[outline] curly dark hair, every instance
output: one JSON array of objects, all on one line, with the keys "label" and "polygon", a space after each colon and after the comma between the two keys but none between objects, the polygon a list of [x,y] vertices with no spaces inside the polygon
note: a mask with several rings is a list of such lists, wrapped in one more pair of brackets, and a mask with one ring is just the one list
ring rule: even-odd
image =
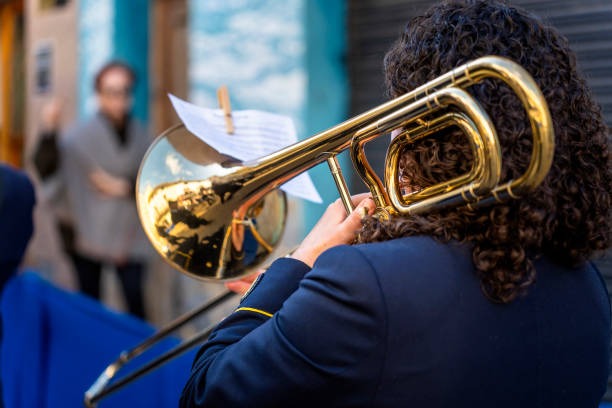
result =
[{"label": "curly dark hair", "polygon": [[[494,55],[508,57],[521,65],[532,75],[544,94],[553,119],[556,145],[553,165],[548,175],[536,191],[518,200],[474,210],[463,207],[435,212],[419,216],[395,217],[385,222],[372,217],[365,220],[360,237],[362,242],[382,241],[404,236],[428,234],[444,241],[469,242],[473,247],[472,258],[485,295],[494,302],[509,303],[525,291],[537,279],[533,261],[543,255],[560,264],[574,266],[590,258],[594,253],[608,248],[610,236],[610,192],[611,178],[607,127],[585,81],[576,67],[576,59],[565,38],[556,30],[528,12],[496,1],[465,1],[444,1],[408,23],[403,33],[386,55],[384,62],[388,97],[397,97],[462,64],[481,56]],[[500,81],[489,79],[468,89],[490,115],[497,129],[504,159],[502,181],[520,176],[528,165],[531,153],[531,130],[524,109],[510,88]],[[463,135],[453,129],[438,137],[425,139],[405,149],[400,160],[400,173],[403,183],[416,189],[452,178],[469,170],[472,162],[471,150]]]}]

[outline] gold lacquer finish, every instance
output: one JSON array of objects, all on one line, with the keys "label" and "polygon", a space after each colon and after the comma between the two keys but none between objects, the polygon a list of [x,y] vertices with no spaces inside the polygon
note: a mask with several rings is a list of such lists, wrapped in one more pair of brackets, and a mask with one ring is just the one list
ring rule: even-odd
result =
[{"label": "gold lacquer finish", "polygon": [[245,192],[249,187],[253,177],[246,172],[243,165],[229,157],[219,154],[180,125],[170,129],[157,139],[147,153],[148,160],[142,162],[137,183],[137,205],[143,228],[155,248],[170,264],[193,277],[221,280],[235,278],[261,262],[279,242],[284,228],[286,213],[286,200],[283,191],[272,189],[267,193],[245,198]]},{"label": "gold lacquer finish", "polygon": [[[351,147],[351,154],[357,171],[373,193],[379,211],[382,215],[399,213],[406,214],[424,212],[459,203],[475,206],[487,205],[495,201],[501,202],[510,198],[517,198],[535,189],[545,177],[552,163],[554,151],[554,133],[549,110],[541,91],[531,76],[519,65],[505,58],[493,56],[480,58],[457,68],[410,92],[376,109],[381,109],[389,104],[393,107],[388,116],[373,121],[357,133]],[[471,125],[458,125],[465,130],[472,128],[481,133],[481,140],[472,136],[472,147],[479,151],[482,147],[490,174],[478,175],[475,167],[469,175],[428,188],[416,194],[402,195],[397,188],[397,161],[387,158],[386,181],[391,191],[385,191],[381,182],[368,164],[363,148],[366,142],[398,127],[405,128],[402,144],[409,144],[422,130],[419,125],[436,119],[435,112],[445,112],[450,107],[472,121]],[[489,190],[493,178],[499,177],[498,171],[502,160],[498,144],[493,136],[495,132],[487,115],[473,98],[465,94],[446,94],[447,90],[461,90],[479,82],[485,78],[494,78],[504,81],[516,94],[524,105],[532,130],[533,140],[530,164],[524,174],[516,180],[510,180]]]},{"label": "gold lacquer finish", "polygon": [[[370,189],[377,206],[378,216],[425,212],[447,206],[463,204],[477,206],[520,196],[534,189],[543,179],[551,165],[554,148],[552,122],[543,95],[529,74],[517,64],[504,58],[489,56],[465,64],[410,92],[314,136],[248,164],[221,155],[180,126],[170,129],[155,142],[143,160],[137,185],[138,210],[144,229],[157,251],[176,268],[192,276],[205,279],[224,280],[243,276],[259,265],[280,240],[285,223],[286,209],[285,196],[275,188],[298,174],[324,161],[329,164],[345,207],[351,209],[350,195],[335,159],[336,155],[349,147],[356,170]],[[397,162],[400,149],[418,138],[428,137],[446,126],[456,126],[464,131],[474,151],[475,161],[469,173],[414,193],[405,194],[398,189]],[[464,89],[479,82],[484,78],[496,78],[503,81],[513,89],[524,105],[532,128],[533,148],[529,167],[520,178],[499,184],[502,158],[495,130],[486,112]],[[364,144],[399,127],[403,132],[391,145],[386,165],[384,184],[372,170],[364,153]]]},{"label": "gold lacquer finish", "polygon": [[447,127],[454,126],[462,130],[470,143],[474,158],[470,172],[439,184],[424,188],[416,192],[405,193],[400,190],[398,177],[385,177],[386,191],[393,192],[388,195],[392,205],[389,211],[397,211],[404,214],[416,213],[434,207],[440,208],[454,203],[471,202],[477,200],[479,196],[495,187],[499,181],[501,166],[500,155],[487,155],[483,152],[498,150],[494,136],[496,131],[491,128],[489,133],[479,133],[479,127],[466,115],[459,112],[450,112],[423,123],[416,127],[405,131],[391,141],[386,158],[385,168],[387,172],[397,169],[401,153],[405,145],[419,139],[430,136]]}]

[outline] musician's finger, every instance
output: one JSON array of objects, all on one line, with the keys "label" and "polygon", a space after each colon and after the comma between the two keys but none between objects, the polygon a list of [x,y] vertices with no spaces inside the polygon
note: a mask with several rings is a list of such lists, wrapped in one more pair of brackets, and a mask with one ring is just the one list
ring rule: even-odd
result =
[{"label": "musician's finger", "polygon": [[226,282],[225,285],[226,288],[242,296],[243,295],[248,291],[252,284],[252,282],[245,282],[240,280],[238,281]]},{"label": "musician's finger", "polygon": [[369,198],[370,200],[372,196],[373,195],[369,192],[365,193],[356,194],[352,196],[351,197],[353,204],[355,207],[359,205],[362,201]]},{"label": "musician's finger", "polygon": [[232,291],[241,295],[247,292],[253,283],[259,275],[265,272],[265,269],[259,269],[259,270],[238,280],[224,283],[227,288]]},{"label": "musician's finger", "polygon": [[347,242],[351,242],[360,229],[362,225],[361,221],[364,216],[370,214],[374,213],[375,206],[374,202],[370,197],[366,197],[366,198],[360,201],[359,203],[347,218],[343,222],[341,226],[344,232]]},{"label": "musician's finger", "polygon": [[[338,199],[331,203],[328,207],[328,211],[333,211],[338,217],[343,218],[347,216],[345,208],[342,201],[339,197]],[[367,199],[371,200],[371,193],[362,193],[351,196],[351,200],[354,208],[358,207],[360,203]],[[369,205],[373,210],[374,206],[373,200]]]}]

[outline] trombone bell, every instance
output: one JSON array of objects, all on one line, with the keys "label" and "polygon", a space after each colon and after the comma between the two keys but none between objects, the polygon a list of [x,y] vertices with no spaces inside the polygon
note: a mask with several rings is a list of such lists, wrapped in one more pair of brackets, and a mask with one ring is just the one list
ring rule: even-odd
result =
[{"label": "trombone bell", "polygon": [[277,189],[235,205],[237,201],[243,200],[243,193],[250,178],[242,164],[227,156],[223,156],[186,130],[182,124],[166,131],[150,146],[147,156],[149,160],[142,162],[137,181],[137,208],[143,227],[154,248],[174,267],[195,278],[218,280],[226,280],[242,276],[263,261],[280,241],[285,226],[287,207],[285,193]]}]

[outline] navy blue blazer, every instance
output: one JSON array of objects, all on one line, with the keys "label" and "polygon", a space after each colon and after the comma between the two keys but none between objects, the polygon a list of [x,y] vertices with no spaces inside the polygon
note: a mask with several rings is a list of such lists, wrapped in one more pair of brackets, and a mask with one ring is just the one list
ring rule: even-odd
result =
[{"label": "navy blue blazer", "polygon": [[610,345],[610,308],[607,292],[597,271],[589,263],[575,270],[557,266],[543,259],[536,262],[537,280],[526,295],[509,304],[495,304],[485,298],[475,275],[469,246],[455,244],[441,244],[428,237],[413,237],[372,244],[334,247],[320,256],[311,271],[303,262],[287,258],[276,260],[244,298],[235,312],[223,321],[198,353],[181,399],[181,406],[232,407],[514,407],[596,407],[606,388]]},{"label": "navy blue blazer", "polygon": [[0,292],[8,280],[16,274],[33,232],[33,210],[35,203],[35,193],[32,183],[24,171],[0,163]]}]

